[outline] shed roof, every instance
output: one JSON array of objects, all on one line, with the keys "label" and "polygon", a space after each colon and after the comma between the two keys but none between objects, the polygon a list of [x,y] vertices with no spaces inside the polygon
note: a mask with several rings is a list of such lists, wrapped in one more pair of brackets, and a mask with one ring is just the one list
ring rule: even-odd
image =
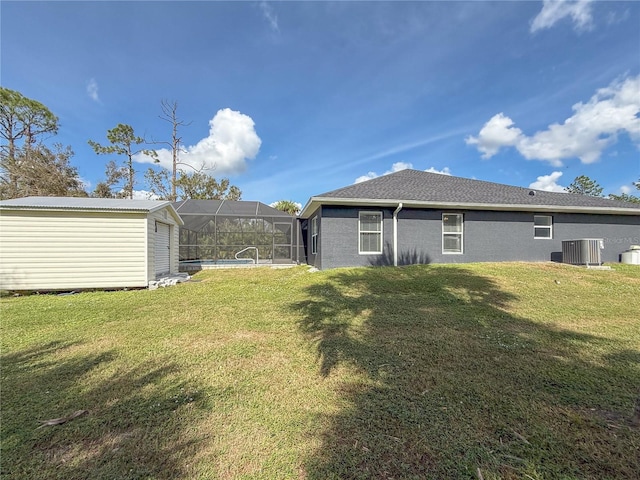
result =
[{"label": "shed roof", "polygon": [[321,194],[311,198],[300,214],[301,218],[307,218],[321,205],[335,204],[393,206],[403,203],[404,207],[429,208],[458,208],[467,209],[582,212],[589,213],[611,213],[640,215],[640,205],[631,203],[577,194],[552,192],[513,186],[422,171],[408,169]]},{"label": "shed roof", "polygon": [[181,219],[170,201],[150,200],[124,199],[98,198],[88,197],[39,197],[33,196],[0,201],[0,210],[49,210],[102,211],[137,212],[148,213],[156,211],[164,208],[168,208],[177,221],[182,224]]}]

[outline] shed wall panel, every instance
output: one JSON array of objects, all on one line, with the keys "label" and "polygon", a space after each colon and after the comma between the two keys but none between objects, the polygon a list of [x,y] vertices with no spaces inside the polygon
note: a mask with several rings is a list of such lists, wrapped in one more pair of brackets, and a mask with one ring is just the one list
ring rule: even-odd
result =
[{"label": "shed wall panel", "polygon": [[155,227],[155,252],[154,256],[155,262],[155,271],[156,275],[162,275],[170,272],[170,253],[169,249],[171,244],[170,239],[170,225],[166,224],[167,223],[156,222]]},{"label": "shed wall panel", "polygon": [[55,290],[87,288],[145,287],[148,283],[146,264],[147,252],[147,240],[146,235],[147,215],[143,213],[48,211],[13,211],[3,210],[0,216],[0,288],[16,290]]},{"label": "shed wall panel", "polygon": [[174,274],[179,272],[179,253],[178,249],[179,243],[179,224],[169,213],[167,208],[152,212],[148,216],[146,226],[146,234],[148,247],[146,261],[147,275],[150,280],[154,280],[156,276],[155,258],[156,252],[155,244],[156,238],[156,230],[155,226],[157,222],[169,225],[170,233],[170,273]]}]

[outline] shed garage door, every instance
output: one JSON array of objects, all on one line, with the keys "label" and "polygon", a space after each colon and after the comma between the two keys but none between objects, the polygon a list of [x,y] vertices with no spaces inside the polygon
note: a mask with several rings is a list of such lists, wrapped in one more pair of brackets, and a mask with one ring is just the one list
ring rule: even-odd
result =
[{"label": "shed garage door", "polygon": [[170,225],[158,222],[156,224],[155,251],[155,274],[160,275],[165,274],[170,272]]}]

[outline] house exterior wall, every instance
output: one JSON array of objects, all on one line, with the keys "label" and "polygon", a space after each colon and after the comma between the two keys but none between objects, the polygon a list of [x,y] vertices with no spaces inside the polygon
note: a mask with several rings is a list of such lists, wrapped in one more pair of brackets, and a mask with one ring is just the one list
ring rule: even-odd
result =
[{"label": "house exterior wall", "polygon": [[319,233],[318,251],[321,261],[315,264],[316,268],[325,269],[346,266],[369,266],[379,264],[383,255],[359,254],[359,212],[363,211],[372,212],[382,212],[383,217],[382,228],[383,246],[392,245],[393,239],[393,210],[388,208],[366,207],[359,208],[322,206],[322,226]]},{"label": "house exterior wall", "polygon": [[293,247],[294,251],[291,259],[300,264],[305,264],[309,262],[307,262],[306,231],[302,221],[296,218],[294,222],[295,236],[294,238],[295,244]]},{"label": "house exterior wall", "polygon": [[[305,233],[305,244],[307,263],[319,269],[322,269],[321,254],[322,233],[321,235],[322,227],[322,213],[323,207],[320,207],[302,226],[303,230]],[[316,218],[318,233],[316,254],[313,251],[312,244],[313,222],[313,218]]]},{"label": "house exterior wall", "polygon": [[[0,215],[0,288],[10,290],[60,290],[94,288],[146,287],[149,281],[155,279],[153,260],[154,230],[155,214],[105,211],[95,212],[78,211],[16,210],[3,209]],[[166,222],[175,225],[175,221],[170,214],[165,221],[161,210],[156,213]],[[177,250],[173,264],[177,272]],[[176,247],[175,232],[172,237]]]},{"label": "house exterior wall", "polygon": [[[603,238],[605,247],[601,254],[604,262],[618,262],[620,254],[632,244],[640,244],[640,215],[603,215],[560,213],[423,209],[402,209],[398,215],[398,264],[429,263],[456,263],[502,261],[538,261],[561,260],[562,240],[585,238]],[[346,266],[393,265],[393,210],[386,208],[322,206],[322,230],[319,251],[322,261],[318,268],[332,268]],[[382,255],[362,255],[358,253],[358,215],[359,211],[383,211],[383,242],[385,247]],[[463,254],[442,254],[442,213],[462,213],[464,218],[463,237]],[[551,239],[534,239],[533,218],[537,214],[553,216],[553,235]]]},{"label": "house exterior wall", "polygon": [[174,274],[179,272],[179,225],[170,213],[167,208],[164,208],[150,213],[147,217],[146,235],[148,247],[147,252],[147,275],[148,281],[154,280],[156,276],[155,269],[155,248],[156,222],[167,224],[170,228],[170,273]]}]

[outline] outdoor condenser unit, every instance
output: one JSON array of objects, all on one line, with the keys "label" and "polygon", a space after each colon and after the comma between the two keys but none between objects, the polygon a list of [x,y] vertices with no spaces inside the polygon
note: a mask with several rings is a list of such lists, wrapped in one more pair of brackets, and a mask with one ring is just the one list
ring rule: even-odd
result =
[{"label": "outdoor condenser unit", "polygon": [[562,241],[562,262],[574,265],[602,265],[601,254],[601,250],[604,249],[604,239],[579,239],[575,240],[568,240]]}]

